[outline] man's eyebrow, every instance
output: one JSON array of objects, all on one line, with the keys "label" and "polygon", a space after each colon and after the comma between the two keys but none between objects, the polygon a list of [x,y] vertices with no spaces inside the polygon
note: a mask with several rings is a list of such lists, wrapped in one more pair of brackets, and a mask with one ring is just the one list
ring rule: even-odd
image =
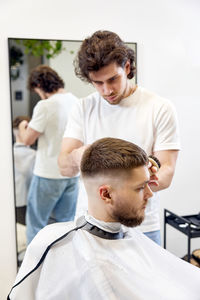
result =
[{"label": "man's eyebrow", "polygon": [[[106,80],[107,81],[113,80],[114,79],[118,77],[118,74],[115,75]],[[95,80],[91,79],[92,82],[97,83],[103,83],[103,81]]]},{"label": "man's eyebrow", "polygon": [[108,80],[114,79],[120,75],[116,74],[115,75],[109,78]]},{"label": "man's eyebrow", "polygon": [[92,82],[97,83],[103,83],[103,81],[93,80],[91,79]]},{"label": "man's eyebrow", "polygon": [[151,180],[146,180],[148,181],[145,181],[135,186],[138,187],[139,187],[149,183],[150,181]]}]

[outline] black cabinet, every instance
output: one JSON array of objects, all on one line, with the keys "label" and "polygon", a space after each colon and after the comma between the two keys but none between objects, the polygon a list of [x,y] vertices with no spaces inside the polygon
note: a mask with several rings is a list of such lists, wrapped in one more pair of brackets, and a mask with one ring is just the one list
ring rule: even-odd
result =
[{"label": "black cabinet", "polygon": [[180,216],[166,209],[164,209],[164,247],[166,250],[166,236],[167,232],[166,231],[167,227],[166,225],[168,224],[173,227],[175,228],[187,236],[188,252],[188,261],[190,262],[191,241],[192,238],[195,238],[200,237],[200,214],[196,215]]}]

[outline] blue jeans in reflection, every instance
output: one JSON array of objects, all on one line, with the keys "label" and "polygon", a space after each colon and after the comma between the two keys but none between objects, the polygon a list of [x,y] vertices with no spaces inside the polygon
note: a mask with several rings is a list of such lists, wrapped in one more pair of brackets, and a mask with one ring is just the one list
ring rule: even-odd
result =
[{"label": "blue jeans in reflection", "polygon": [[52,217],[55,222],[60,222],[71,221],[74,219],[76,208],[78,193],[79,178],[78,177],[63,179],[50,179],[37,176],[33,175],[28,195],[27,208],[26,214],[27,236],[27,243],[29,244],[36,234],[41,229],[48,224],[50,217]]}]

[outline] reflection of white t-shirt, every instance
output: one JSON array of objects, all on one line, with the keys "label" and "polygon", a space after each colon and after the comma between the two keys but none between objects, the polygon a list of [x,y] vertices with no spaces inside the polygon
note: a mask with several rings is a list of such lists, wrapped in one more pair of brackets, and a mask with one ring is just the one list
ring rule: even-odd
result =
[{"label": "reflection of white t-shirt", "polygon": [[[110,240],[95,236],[84,230],[73,231],[66,237],[66,233],[76,227],[72,222],[62,222],[47,226],[39,232],[28,247],[25,257],[16,279],[15,284],[19,282],[32,270],[36,267],[47,247],[55,240],[65,234],[65,238],[56,243],[47,254],[46,258],[37,270],[23,280],[20,284],[13,288],[10,297],[11,300],[19,300],[23,299],[34,300],[61,300],[65,299],[80,300],[147,300],[199,300],[200,290],[199,277],[200,279],[200,269],[184,261],[165,250],[147,237],[135,228],[129,228],[123,227],[124,235],[124,239]],[[89,221],[91,224],[99,226],[99,222],[90,216]],[[111,232],[108,228],[107,224],[102,221],[99,227]]]},{"label": "reflection of white t-shirt", "polygon": [[38,139],[38,148],[36,157],[36,161],[34,170],[34,174],[41,177],[56,179],[65,177],[60,175],[57,160],[59,154],[64,131],[68,120],[70,111],[73,106],[77,100],[75,96],[70,93],[58,94],[58,93],[45,100],[42,100],[38,102],[34,109],[32,118],[28,126],[41,133]]},{"label": "reflection of white t-shirt", "polygon": [[[67,126],[64,136],[78,139],[85,144],[91,144],[96,140],[105,137],[121,138],[134,143],[138,145],[146,151],[149,156],[155,151],[175,149],[180,149],[179,137],[176,113],[174,108],[171,102],[156,95],[139,86],[134,93],[121,101],[118,105],[111,105],[96,92],[80,100],[74,108]],[[157,193],[148,201],[146,209],[146,217],[140,228],[145,232],[157,230],[160,228]]]},{"label": "reflection of white t-shirt", "polygon": [[15,183],[16,205],[18,207],[24,206],[27,205],[27,196],[29,187],[32,177],[35,160],[36,151],[28,146],[25,145],[21,143],[15,143],[14,146],[14,157]]}]

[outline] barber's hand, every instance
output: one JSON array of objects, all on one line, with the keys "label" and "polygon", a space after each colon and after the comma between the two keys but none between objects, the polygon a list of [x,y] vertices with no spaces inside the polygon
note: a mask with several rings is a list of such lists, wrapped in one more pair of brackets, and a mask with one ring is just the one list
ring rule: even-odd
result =
[{"label": "barber's hand", "polygon": [[153,192],[154,190],[153,186],[154,187],[155,187],[159,186],[157,173],[158,171],[157,167],[151,164],[153,163],[149,162],[148,169],[149,167],[150,177],[149,185]]},{"label": "barber's hand", "polygon": [[81,146],[81,147],[76,149],[72,152],[74,152],[74,160],[78,166],[80,166],[82,157],[84,152],[89,146],[90,145],[83,145],[85,146]]},{"label": "barber's hand", "polygon": [[27,128],[28,126],[28,121],[26,120],[22,120],[24,121],[21,121],[18,127],[19,131],[21,131]]},{"label": "barber's hand", "polygon": [[26,130],[28,126],[28,122],[27,120],[23,120],[23,122],[22,120],[18,126],[18,136],[22,141],[23,143],[23,139],[26,133]]}]

